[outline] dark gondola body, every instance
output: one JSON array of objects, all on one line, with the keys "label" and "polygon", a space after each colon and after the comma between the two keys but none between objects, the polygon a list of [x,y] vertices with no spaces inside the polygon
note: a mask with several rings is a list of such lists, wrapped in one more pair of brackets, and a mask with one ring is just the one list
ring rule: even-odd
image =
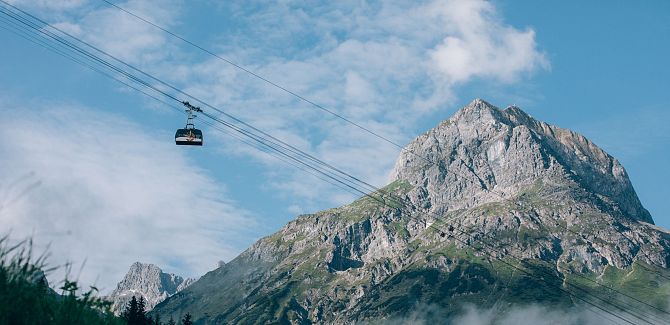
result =
[{"label": "dark gondola body", "polygon": [[186,129],[178,129],[175,134],[175,141],[176,145],[188,145],[203,146],[203,138],[202,131],[198,129],[193,129],[190,128]]}]

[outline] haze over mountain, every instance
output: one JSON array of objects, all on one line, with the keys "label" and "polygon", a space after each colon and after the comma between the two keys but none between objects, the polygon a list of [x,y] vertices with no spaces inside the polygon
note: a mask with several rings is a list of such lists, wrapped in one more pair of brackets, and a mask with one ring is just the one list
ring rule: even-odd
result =
[{"label": "haze over mountain", "polygon": [[501,110],[479,98],[407,145],[397,160],[390,184],[382,189],[402,199],[387,197],[387,205],[365,196],[348,205],[298,217],[276,233],[260,240],[234,259],[157,305],[155,309],[163,318],[191,313],[199,324],[287,322],[292,323],[349,323],[397,319],[430,305],[423,318],[442,320],[462,314],[470,306],[495,310],[499,318],[514,307],[541,304],[559,310],[574,311],[584,307],[585,300],[642,313],[666,311],[670,295],[670,232],[655,226],[650,214],[641,204],[622,164],[580,134],[535,120],[516,106]]}]

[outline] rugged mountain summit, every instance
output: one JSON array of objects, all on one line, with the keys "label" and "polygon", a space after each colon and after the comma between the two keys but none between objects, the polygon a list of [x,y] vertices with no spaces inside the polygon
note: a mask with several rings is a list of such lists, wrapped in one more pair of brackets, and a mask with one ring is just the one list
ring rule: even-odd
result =
[{"label": "rugged mountain summit", "polygon": [[[468,302],[483,308],[542,303],[569,309],[580,303],[574,296],[588,293],[608,299],[620,298],[610,287],[665,309],[670,293],[670,233],[655,226],[649,213],[642,207],[624,169],[618,161],[581,135],[535,120],[515,106],[501,110],[481,100],[475,100],[439,125],[411,142],[401,153],[392,175],[392,182],[382,189],[399,197],[383,205],[367,196],[341,207],[299,217],[274,234],[260,240],[236,258],[160,304],[155,309],[164,316],[190,312],[200,324],[271,322],[308,323],[350,323],[399,317],[425,305],[435,306],[432,316],[443,318],[458,314]],[[639,308],[634,300],[629,306]]]},{"label": "rugged mountain summit", "polygon": [[424,183],[433,205],[449,209],[467,208],[512,197],[538,180],[555,179],[561,185],[574,183],[588,192],[611,202],[606,202],[621,212],[626,218],[652,223],[651,216],[642,206],[623,167],[619,162],[583,136],[569,130],[563,129],[535,120],[517,107],[500,110],[483,101],[478,99],[433,129],[414,140],[403,151],[398,159],[393,175],[393,180],[404,180],[415,186]]},{"label": "rugged mountain summit", "polygon": [[119,315],[124,309],[127,304],[134,296],[138,299],[143,296],[146,301],[146,309],[151,310],[156,305],[177,292],[181,291],[195,281],[195,279],[185,279],[180,276],[164,273],[157,265],[135,262],[131,266],[128,272],[122,281],[118,284],[116,289],[107,298],[114,303],[112,307],[115,314]]}]

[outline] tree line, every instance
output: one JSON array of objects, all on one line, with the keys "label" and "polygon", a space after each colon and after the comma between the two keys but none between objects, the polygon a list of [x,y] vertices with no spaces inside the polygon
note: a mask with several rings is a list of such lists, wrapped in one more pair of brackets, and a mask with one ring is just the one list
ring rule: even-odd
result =
[{"label": "tree line", "polygon": [[167,322],[163,323],[160,318],[160,314],[156,314],[153,318],[147,315],[146,308],[146,302],[141,295],[139,301],[134,295],[126,306],[120,317],[127,321],[127,325],[193,325],[192,316],[190,313],[185,314],[178,324],[172,317]]}]

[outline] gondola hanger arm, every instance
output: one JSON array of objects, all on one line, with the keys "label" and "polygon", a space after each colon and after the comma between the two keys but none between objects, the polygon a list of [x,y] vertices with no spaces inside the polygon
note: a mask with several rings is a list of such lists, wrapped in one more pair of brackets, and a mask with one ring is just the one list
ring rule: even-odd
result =
[{"label": "gondola hanger arm", "polygon": [[189,111],[202,112],[202,108],[201,110],[200,107],[195,106],[191,104],[187,101],[182,101],[182,103]]}]

